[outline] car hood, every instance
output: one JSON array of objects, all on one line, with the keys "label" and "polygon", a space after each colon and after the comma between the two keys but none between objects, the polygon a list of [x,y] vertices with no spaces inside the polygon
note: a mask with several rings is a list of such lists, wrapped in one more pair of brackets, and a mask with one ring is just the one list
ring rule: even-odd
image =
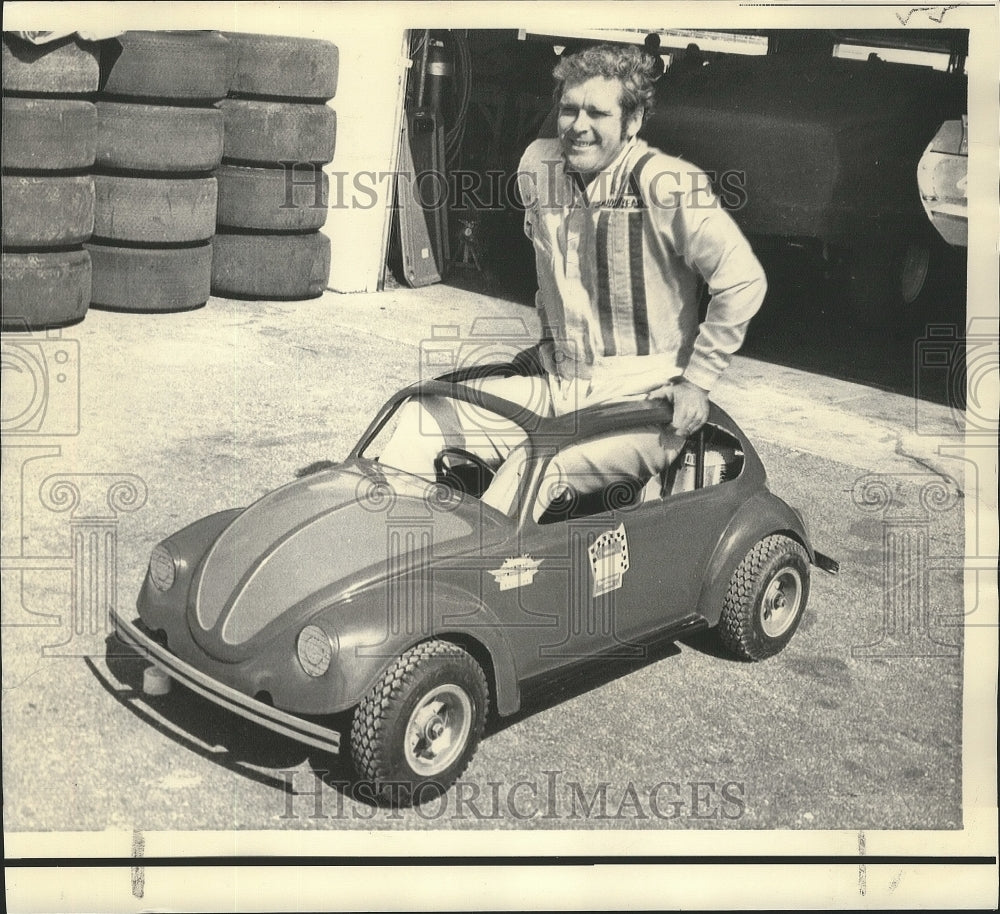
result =
[{"label": "car hood", "polygon": [[286,613],[299,617],[323,608],[375,580],[383,579],[416,561],[462,552],[462,542],[479,543],[479,538],[469,536],[485,524],[499,531],[499,517],[479,502],[405,474],[359,461],[301,479],[275,490],[239,514],[212,543],[193,582],[193,599],[189,603],[189,624],[196,639],[209,653],[230,658],[268,625]]}]

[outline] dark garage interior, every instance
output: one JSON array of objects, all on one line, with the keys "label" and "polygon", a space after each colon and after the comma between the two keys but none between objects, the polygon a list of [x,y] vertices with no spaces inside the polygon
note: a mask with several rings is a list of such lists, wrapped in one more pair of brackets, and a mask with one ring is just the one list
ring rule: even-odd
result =
[{"label": "dark garage interior", "polygon": [[[930,327],[946,325],[960,338],[965,324],[966,248],[943,240],[922,205],[917,176],[922,157],[945,122],[960,122],[967,110],[967,30],[852,32],[782,30],[753,33],[655,34],[666,69],[658,84],[655,106],[640,135],[650,143],[703,169],[764,263],[769,279],[768,300],[750,327],[744,354],[905,394],[914,393],[913,352]],[[443,282],[531,305],[535,288],[533,260],[509,180],[525,147],[539,135],[554,135],[552,69],[560,55],[584,47],[587,39],[501,30],[415,30],[410,35],[414,66],[407,87],[407,111],[431,111],[443,138],[449,201],[426,215],[444,243],[436,252]],[[954,385],[925,386],[919,395],[944,403]],[[729,42],[724,51],[706,49],[722,38]],[[615,35],[641,44],[645,36],[637,29],[634,36]],[[398,256],[389,266],[399,277]]]}]

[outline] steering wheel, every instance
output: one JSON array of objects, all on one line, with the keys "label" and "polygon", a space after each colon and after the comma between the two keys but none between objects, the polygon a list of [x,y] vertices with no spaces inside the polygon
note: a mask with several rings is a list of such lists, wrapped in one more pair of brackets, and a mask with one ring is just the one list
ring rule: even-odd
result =
[{"label": "steering wheel", "polygon": [[[460,491],[478,498],[488,488],[496,472],[479,456],[461,447],[447,446],[434,459],[435,474],[439,481],[443,482]],[[455,458],[473,466],[454,465],[448,458]]]}]

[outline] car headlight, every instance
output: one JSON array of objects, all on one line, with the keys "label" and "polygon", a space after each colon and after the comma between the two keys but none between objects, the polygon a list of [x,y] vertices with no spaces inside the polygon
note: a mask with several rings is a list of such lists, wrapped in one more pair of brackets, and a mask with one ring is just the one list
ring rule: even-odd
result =
[{"label": "car headlight", "polygon": [[149,564],[149,576],[155,587],[162,592],[169,590],[175,581],[176,569],[176,560],[168,548],[163,544],[158,544],[152,552]]},{"label": "car headlight", "polygon": [[307,674],[314,677],[320,677],[328,670],[334,654],[334,646],[330,635],[320,627],[316,625],[307,625],[299,634],[296,645],[298,660]]}]

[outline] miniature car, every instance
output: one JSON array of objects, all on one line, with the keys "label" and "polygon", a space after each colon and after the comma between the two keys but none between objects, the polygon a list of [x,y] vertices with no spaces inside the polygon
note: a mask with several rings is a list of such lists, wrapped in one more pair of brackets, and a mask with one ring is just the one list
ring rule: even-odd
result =
[{"label": "miniature car", "polygon": [[[354,711],[348,741],[354,766],[385,804],[420,803],[448,789],[466,768],[480,740],[488,713],[511,715],[535,692],[600,657],[641,658],[652,642],[675,639],[714,626],[728,651],[739,660],[759,661],[781,650],[797,629],[808,599],[811,564],[835,574],[838,564],[812,548],[802,515],[768,490],[761,460],[735,422],[713,403],[708,420],[667,471],[649,480],[620,479],[600,492],[576,491],[571,484],[543,497],[541,480],[552,457],[592,437],[656,425],[671,429],[671,406],[659,399],[593,407],[561,418],[544,418],[454,377],[412,385],[390,398],[344,461],[280,487],[247,508],[211,514],[156,545],[137,602],[139,620],[112,613],[118,636],[171,678],[233,712],[308,745],[337,753],[342,734],[330,725],[331,715]],[[496,470],[468,451],[448,446],[439,456],[435,483],[392,469],[368,454],[404,401],[440,397],[517,422],[526,432],[520,485],[507,514],[480,499]]]}]

